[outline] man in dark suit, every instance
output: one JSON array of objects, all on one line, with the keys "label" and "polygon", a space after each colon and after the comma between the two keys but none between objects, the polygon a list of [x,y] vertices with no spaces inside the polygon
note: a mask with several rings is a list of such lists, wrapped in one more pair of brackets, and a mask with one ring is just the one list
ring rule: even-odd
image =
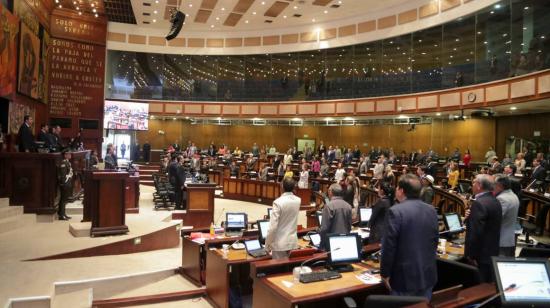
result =
[{"label": "man in dark suit", "polygon": [[352,219],[352,209],[350,204],[343,200],[344,191],[343,188],[340,184],[335,183],[330,186],[328,193],[330,200],[323,209],[322,214],[322,221],[319,232],[321,236],[321,247],[325,249],[327,248],[328,235],[333,233],[342,234],[346,234],[351,231]]},{"label": "man in dark suit", "polygon": [[44,146],[47,148],[51,147],[49,146],[54,146],[53,143],[51,136],[49,133],[49,128],[47,124],[41,124],[41,128],[39,134],[38,132],[37,141],[44,142]]},{"label": "man in dark suit", "polygon": [[146,163],[149,164],[150,158],[151,145],[150,145],[148,141],[146,141],[143,146],[143,158]]},{"label": "man in dark suit", "polygon": [[381,263],[381,276],[393,295],[422,296],[431,299],[432,290],[437,281],[436,252],[438,241],[438,220],[436,211],[432,206],[419,200],[421,189],[421,183],[418,177],[412,174],[406,174],[400,178],[396,191],[396,197],[399,203],[391,207],[387,213],[387,228],[382,240]]},{"label": "man in dark suit", "polygon": [[67,216],[65,209],[68,198],[72,195],[73,187],[73,172],[70,161],[71,157],[71,153],[67,150],[64,150],[62,156],[63,154],[63,159],[57,169],[58,184],[60,189],[60,197],[57,211],[59,220],[67,220],[72,217]]},{"label": "man in dark suit", "polygon": [[542,165],[541,166],[541,161],[538,159],[534,159],[532,163],[533,167],[532,174],[530,179],[530,183],[532,181],[544,181],[546,177],[546,171]]},{"label": "man in dark suit", "polygon": [[175,197],[176,209],[181,210],[186,209],[181,205],[184,204],[183,201],[184,186],[186,178],[186,174],[185,169],[183,165],[183,156],[177,156],[177,161],[175,175],[175,183],[174,187],[175,193]]},{"label": "man in dark suit", "polygon": [[36,146],[34,140],[34,138],[31,127],[33,122],[33,118],[28,115],[24,115],[24,123],[20,126],[18,134],[18,140],[19,152],[31,152],[35,150]]},{"label": "man in dark suit", "polygon": [[475,196],[475,200],[470,207],[469,214],[467,213],[466,223],[465,256],[472,265],[477,266],[480,272],[480,277],[483,282],[490,282],[494,281],[494,276],[491,264],[491,256],[499,256],[499,251],[500,233],[502,217],[502,208],[500,202],[494,197],[492,193],[495,184],[492,176],[485,174],[478,174],[473,181],[472,189]]}]

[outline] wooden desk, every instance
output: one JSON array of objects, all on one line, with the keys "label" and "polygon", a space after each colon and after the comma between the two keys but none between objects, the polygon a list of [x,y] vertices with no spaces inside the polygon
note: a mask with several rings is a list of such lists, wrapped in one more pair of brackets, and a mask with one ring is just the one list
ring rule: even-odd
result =
[{"label": "wooden desk", "polygon": [[135,172],[134,174],[129,176],[126,182],[125,210],[126,213],[135,213],[135,214],[139,213],[139,202],[140,190],[139,186],[140,184],[139,177],[139,173]]},{"label": "wooden desk", "polygon": [[356,276],[370,267],[362,264],[354,264],[354,272],[342,273],[342,278],[331,280],[304,284],[294,280],[292,273],[287,273],[263,277],[255,279],[254,285],[253,302],[253,307],[258,308],[290,308],[298,306],[303,307],[335,307],[342,306],[341,298],[348,296],[356,298],[362,298],[358,304],[362,303],[367,293],[371,294],[376,293],[388,293],[382,283],[367,285],[360,281]]},{"label": "wooden desk", "polygon": [[227,177],[223,177],[223,188],[224,198],[246,201],[271,205],[273,201],[281,195],[281,184],[276,182],[268,182],[256,180],[242,179],[235,179]]},{"label": "wooden desk", "polygon": [[183,223],[187,225],[192,225],[196,228],[208,228],[214,220],[214,197],[216,184],[192,184],[190,183],[185,185],[185,191],[187,192],[186,209],[185,213],[172,213],[172,219],[179,219],[183,220]]},{"label": "wooden desk", "polygon": [[462,217],[464,217],[466,209],[468,208],[468,201],[460,194],[443,189],[442,188],[434,187],[434,197],[433,204],[435,207],[439,207],[441,214],[453,212],[458,213]]},{"label": "wooden desk", "polygon": [[[527,213],[536,217],[538,213],[542,210],[543,205],[550,205],[550,197],[546,197],[542,194],[537,192],[532,192],[528,190],[522,190],[522,197],[530,199],[527,208]],[[541,223],[546,231],[550,231],[550,215],[546,215],[544,223]]]}]

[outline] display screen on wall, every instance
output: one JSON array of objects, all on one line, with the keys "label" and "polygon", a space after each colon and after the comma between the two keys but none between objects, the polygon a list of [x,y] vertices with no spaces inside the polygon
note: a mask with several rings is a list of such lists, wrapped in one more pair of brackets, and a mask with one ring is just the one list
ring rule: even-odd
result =
[{"label": "display screen on wall", "polygon": [[79,128],[82,129],[97,130],[99,127],[99,121],[97,120],[79,119]]},{"label": "display screen on wall", "polygon": [[58,125],[62,128],[71,128],[72,126],[72,119],[70,118],[50,118],[50,126],[53,126],[51,127]]},{"label": "display screen on wall", "polygon": [[149,105],[145,103],[139,103],[116,101],[105,101],[104,110],[104,129],[138,130],[148,130],[148,109]]}]

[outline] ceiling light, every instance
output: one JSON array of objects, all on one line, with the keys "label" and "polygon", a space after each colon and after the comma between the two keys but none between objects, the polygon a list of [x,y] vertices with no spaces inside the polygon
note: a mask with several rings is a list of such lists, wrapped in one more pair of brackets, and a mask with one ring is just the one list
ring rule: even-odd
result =
[{"label": "ceiling light", "polygon": [[91,10],[94,12],[95,14],[97,11],[95,8]]},{"label": "ceiling light", "polygon": [[296,6],[292,7],[296,10],[298,7]]},{"label": "ceiling light", "polygon": [[[91,7],[94,7],[96,5],[93,3],[92,2]],[[58,1],[59,0],[56,0],[56,4]]]},{"label": "ceiling light", "polygon": [[513,106],[509,108],[511,109],[509,110],[517,110],[517,107]]},{"label": "ceiling light", "polygon": [[79,10],[79,7],[76,7],[76,10]]},{"label": "ceiling light", "polygon": [[57,7],[62,8],[62,5],[61,4]]},{"label": "ceiling light", "polygon": [[405,115],[404,115],[399,115],[398,118],[401,119],[405,119],[409,117]]},{"label": "ceiling light", "polygon": [[225,8],[223,7],[220,9],[223,11],[225,11]]},{"label": "ceiling light", "polygon": [[159,2],[159,0],[155,0],[155,3],[158,4]]},{"label": "ceiling light", "polygon": [[292,121],[302,121],[302,119],[298,118],[292,118]]},{"label": "ceiling light", "polygon": [[247,20],[244,22],[248,24],[250,22]]},{"label": "ceiling light", "polygon": [[315,22],[317,20],[313,19],[312,18],[312,22]]},{"label": "ceiling light", "polygon": [[78,15],[82,15],[82,12],[80,11],[79,10]]},{"label": "ceiling light", "polygon": [[502,6],[499,4],[497,4],[494,6],[496,10],[497,9],[498,9]]},{"label": "ceiling light", "polygon": [[258,13],[254,12],[251,14],[255,15]]},{"label": "ceiling light", "polygon": [[189,3],[189,7],[192,7],[194,5],[190,4]]},{"label": "ceiling light", "polygon": [[219,20],[221,18],[217,17],[216,16],[216,20]]},{"label": "ceiling light", "polygon": [[262,1],[261,4],[264,5],[265,5],[265,1]]},{"label": "ceiling light", "polygon": [[288,17],[285,15],[282,17],[286,19]]},{"label": "ceiling light", "polygon": [[211,28],[214,28],[214,25],[211,25]]},{"label": "ceiling light", "polygon": [[328,121],[332,121],[335,120],[331,117],[327,117],[323,120]]},{"label": "ceiling light", "polygon": [[327,14],[328,14],[328,10],[325,10],[324,13]]},{"label": "ceiling light", "polygon": [[156,19],[151,20],[154,22],[152,23],[156,23]]},{"label": "ceiling light", "polygon": [[441,113],[436,113],[436,116],[441,116]]},{"label": "ceiling light", "polygon": [[98,16],[97,12],[94,16],[97,18]]},{"label": "ceiling light", "polygon": [[346,117],[342,120],[348,121],[352,121],[355,120],[351,117]]},{"label": "ceiling light", "polygon": [[159,12],[156,10],[154,10],[154,14],[157,14]]}]

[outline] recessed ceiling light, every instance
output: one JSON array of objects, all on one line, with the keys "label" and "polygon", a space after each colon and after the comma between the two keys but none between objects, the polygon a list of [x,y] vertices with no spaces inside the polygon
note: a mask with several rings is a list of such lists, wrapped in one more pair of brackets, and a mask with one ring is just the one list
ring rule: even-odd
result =
[{"label": "recessed ceiling light", "polygon": [[157,14],[159,12],[156,10],[154,10],[154,14]]},{"label": "recessed ceiling light", "polygon": [[315,19],[312,19],[312,22],[315,22]]},{"label": "recessed ceiling light", "polygon": [[155,3],[158,4],[159,2],[159,0],[155,0]]},{"label": "recessed ceiling light", "polygon": [[155,19],[152,20],[154,24],[156,21],[156,19]]},{"label": "recessed ceiling light", "polygon": [[441,113],[436,113],[436,116],[441,116]]},{"label": "recessed ceiling light", "polygon": [[250,22],[247,20],[244,22],[248,24]]},{"label": "recessed ceiling light", "polygon": [[219,20],[221,18],[217,17],[216,16],[216,20]]},{"label": "recessed ceiling light", "polygon": [[328,10],[326,10],[325,9],[324,14],[328,14]]},{"label": "recessed ceiling light", "polygon": [[82,12],[80,11],[79,10],[78,15],[82,15]]},{"label": "recessed ceiling light", "polygon": [[189,7],[192,7],[194,5],[190,4],[189,3]]},{"label": "recessed ceiling light", "polygon": [[285,15],[282,17],[286,19],[288,17]]},{"label": "recessed ceiling light", "polygon": [[296,6],[292,7],[296,10],[298,7]]},{"label": "recessed ceiling light", "polygon": [[211,25],[211,28],[214,28],[214,25]]},{"label": "recessed ceiling light", "polygon": [[261,4],[264,5],[265,5],[265,1],[262,1]]},{"label": "recessed ceiling light", "polygon": [[254,12],[251,14],[255,15],[258,13]]},{"label": "recessed ceiling light", "polygon": [[62,5],[61,4],[57,7],[62,8]]},{"label": "recessed ceiling light", "polygon": [[96,9],[95,8],[91,10],[94,11],[92,12],[96,13]]},{"label": "recessed ceiling light", "polygon": [[225,11],[225,8],[223,7],[220,9],[223,11]]},{"label": "recessed ceiling light", "polygon": [[511,109],[509,110],[517,110],[517,107],[513,106],[509,108]]},{"label": "recessed ceiling light", "polygon": [[97,12],[95,15],[96,19],[98,16]]}]

